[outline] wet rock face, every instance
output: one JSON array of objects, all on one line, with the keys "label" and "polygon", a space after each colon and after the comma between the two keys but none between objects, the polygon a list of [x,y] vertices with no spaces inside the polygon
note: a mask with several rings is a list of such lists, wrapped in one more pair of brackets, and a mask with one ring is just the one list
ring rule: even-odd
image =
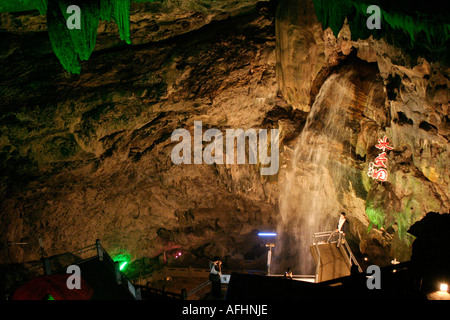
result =
[{"label": "wet rock face", "polygon": [[[349,173],[343,183],[336,181],[337,188],[343,190],[340,194],[341,209],[348,212],[351,221],[352,235],[356,237],[356,249],[369,255],[374,263],[386,264],[393,258],[403,261],[410,258],[412,238],[407,232],[409,226],[431,211],[446,213],[450,209],[448,163],[449,154],[448,115],[449,98],[448,93],[448,67],[420,58],[413,60],[400,49],[387,44],[383,39],[377,41],[372,39],[352,41],[348,26],[344,25],[338,36],[334,36],[330,29],[323,31],[312,13],[314,9],[311,2],[282,1],[279,5],[276,22],[277,32],[277,77],[281,91],[288,103],[303,111],[312,112],[311,108],[324,83],[333,74],[343,75],[345,65],[353,65],[357,76],[350,80],[352,85],[348,87],[348,95],[356,97],[354,101],[342,105],[343,113],[353,109],[353,119],[348,125],[351,135],[344,144],[348,145],[335,157],[343,159]],[[381,152],[374,147],[385,134],[395,150],[388,152],[388,179],[385,183],[374,180],[366,175],[369,163]],[[325,102],[331,106],[335,101]]]},{"label": "wet rock face", "polygon": [[[399,49],[379,40],[352,41],[346,25],[336,39],[330,29],[324,31],[315,17],[312,1],[248,2],[214,2],[213,8],[200,8],[197,1],[182,2],[190,8],[178,7],[172,0],[166,8],[155,4],[134,4],[131,17],[132,46],[121,44],[115,24],[101,23],[96,48],[89,61],[82,62],[81,75],[67,75],[53,53],[41,17],[36,15],[2,14],[1,36],[0,137],[1,195],[0,240],[30,244],[9,247],[8,255],[1,254],[1,261],[26,261],[40,258],[38,238],[42,239],[48,255],[74,250],[93,243],[98,237],[111,254],[127,251],[133,259],[160,257],[165,260],[174,250],[183,250],[186,264],[216,255],[233,258],[265,256],[256,235],[257,230],[275,230],[280,221],[280,198],[293,157],[307,118],[325,88],[339,85],[328,79],[344,79],[349,86],[338,90],[351,99],[340,108],[351,115],[342,125],[348,134],[344,140],[332,145],[343,173],[343,179],[328,178],[336,191],[337,211],[346,211],[351,224],[349,241],[355,250],[368,255],[374,263],[385,264],[395,257],[400,261],[410,259],[412,238],[405,231],[429,211],[444,213],[449,211],[448,141],[450,129],[448,115],[448,67],[422,59],[413,61]],[[176,143],[170,140],[174,129],[185,128],[193,135],[194,121],[202,121],[203,129],[280,128],[280,170],[276,176],[260,176],[259,165],[173,165],[170,155]],[[367,177],[368,165],[378,154],[375,144],[385,134],[395,150],[388,152],[388,181],[382,183]],[[323,128],[320,111],[310,128],[320,136]],[[323,113],[330,109],[335,101],[331,98],[322,100]]]}]

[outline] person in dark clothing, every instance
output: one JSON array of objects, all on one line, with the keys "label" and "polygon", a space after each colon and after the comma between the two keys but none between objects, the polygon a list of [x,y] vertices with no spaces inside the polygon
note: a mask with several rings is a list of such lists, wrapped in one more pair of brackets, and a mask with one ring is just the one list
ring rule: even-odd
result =
[{"label": "person in dark clothing", "polygon": [[329,242],[332,236],[337,233],[340,234],[338,242],[338,248],[341,243],[341,242],[345,240],[345,235],[347,231],[348,233],[349,227],[349,223],[347,219],[346,218],[346,214],[345,212],[341,212],[339,220],[337,224],[336,230],[332,232],[327,241],[328,242]]},{"label": "person in dark clothing", "polygon": [[340,214],[340,218],[337,225],[337,230],[336,228],[335,232],[342,232],[345,237],[345,233],[348,232],[349,227],[349,223],[347,219],[346,218],[346,214],[347,213],[343,212]]},{"label": "person in dark clothing", "polygon": [[210,273],[209,278],[212,284],[212,292],[211,290],[212,295],[216,298],[220,298],[221,292],[221,277],[222,273],[221,270],[222,262],[218,256],[215,256],[211,262],[209,264]]}]

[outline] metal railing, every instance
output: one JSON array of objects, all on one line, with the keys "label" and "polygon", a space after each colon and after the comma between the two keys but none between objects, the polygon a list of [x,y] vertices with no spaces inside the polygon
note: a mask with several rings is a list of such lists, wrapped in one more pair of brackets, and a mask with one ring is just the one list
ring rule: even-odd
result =
[{"label": "metal railing", "polygon": [[315,275],[315,282],[318,283],[319,281],[319,277],[321,262],[320,264],[321,259],[320,252],[318,245],[318,244],[313,242],[315,250],[316,250],[317,260],[316,270]]},{"label": "metal railing", "polygon": [[136,288],[141,291],[140,292],[142,298],[148,298],[149,295],[157,296],[168,299],[172,299],[185,300],[187,299],[187,294],[185,289],[181,289],[181,293],[177,293],[159,289],[148,286],[136,285]]},{"label": "metal railing", "polygon": [[205,291],[202,291],[206,288],[210,289],[209,288],[211,284],[211,280],[207,280],[195,288],[187,292],[187,299],[190,300],[197,300],[201,298],[206,294]]},{"label": "metal railing", "polygon": [[318,277],[320,269],[320,255],[319,244],[330,243],[337,243],[338,247],[343,248],[343,251],[341,250],[346,257],[348,257],[348,264],[351,269],[352,264],[357,266],[359,272],[362,272],[362,269],[359,264],[352,252],[345,238],[344,234],[340,232],[330,231],[323,232],[318,232],[313,234],[313,244],[316,251],[317,256],[316,277],[316,282],[318,282]]},{"label": "metal railing", "polygon": [[189,267],[169,267],[165,266],[161,269],[145,275],[140,275],[132,279],[135,283],[141,285],[145,285],[149,280],[152,282],[165,279],[168,277],[173,278],[203,278],[207,279],[210,273],[209,269],[205,269]]},{"label": "metal railing", "polygon": [[99,240],[97,240],[95,246],[97,250],[97,256],[100,261],[106,262],[106,264],[115,274],[117,284],[122,285],[127,288],[132,295],[135,299],[140,299],[140,294],[130,280],[120,271],[119,266],[109,255],[106,250],[102,247]]},{"label": "metal railing", "polygon": [[[316,278],[316,275],[307,275],[293,274],[291,278],[289,279],[295,280],[307,282],[315,282]],[[281,278],[287,278],[286,275],[287,274],[271,274],[267,276]]]},{"label": "metal railing", "polygon": [[37,275],[49,275],[60,272],[68,266],[74,264],[81,263],[79,262],[95,259],[98,255],[97,243],[74,251],[43,258],[42,260],[38,261],[25,262],[24,265],[32,265],[26,269],[31,273]]},{"label": "metal railing", "polygon": [[347,252],[348,257],[349,255],[350,262],[349,264],[351,267],[352,263],[357,266],[358,270],[360,273],[363,272],[363,271],[358,262],[352,252],[349,246],[347,241],[344,241],[343,243],[344,247]]}]

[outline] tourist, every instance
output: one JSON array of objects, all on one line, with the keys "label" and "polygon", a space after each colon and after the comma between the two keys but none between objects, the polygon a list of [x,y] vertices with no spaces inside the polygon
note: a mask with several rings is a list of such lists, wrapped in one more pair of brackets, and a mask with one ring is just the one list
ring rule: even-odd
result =
[{"label": "tourist", "polygon": [[328,242],[330,242],[330,240],[335,234],[339,234],[338,244],[337,246],[339,247],[342,241],[343,242],[345,239],[345,235],[349,228],[349,223],[347,219],[346,218],[346,214],[345,212],[341,212],[339,220],[337,225],[337,229],[336,230],[332,232],[327,241]]},{"label": "tourist", "polygon": [[216,298],[220,298],[221,292],[221,268],[222,262],[218,256],[215,256],[209,265],[210,272],[209,279],[212,283],[212,292],[211,290],[212,295]]}]

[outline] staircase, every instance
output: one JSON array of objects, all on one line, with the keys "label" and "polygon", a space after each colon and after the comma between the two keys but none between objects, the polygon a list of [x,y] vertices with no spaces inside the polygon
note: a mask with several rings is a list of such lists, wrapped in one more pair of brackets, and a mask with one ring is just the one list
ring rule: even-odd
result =
[{"label": "staircase", "polygon": [[316,272],[315,276],[316,278],[315,282],[321,282],[351,275],[352,265],[356,266],[361,273],[362,269],[354,256],[342,233],[333,233],[331,230],[326,232],[318,232],[313,235],[313,243],[310,247],[311,252],[316,263]]}]

